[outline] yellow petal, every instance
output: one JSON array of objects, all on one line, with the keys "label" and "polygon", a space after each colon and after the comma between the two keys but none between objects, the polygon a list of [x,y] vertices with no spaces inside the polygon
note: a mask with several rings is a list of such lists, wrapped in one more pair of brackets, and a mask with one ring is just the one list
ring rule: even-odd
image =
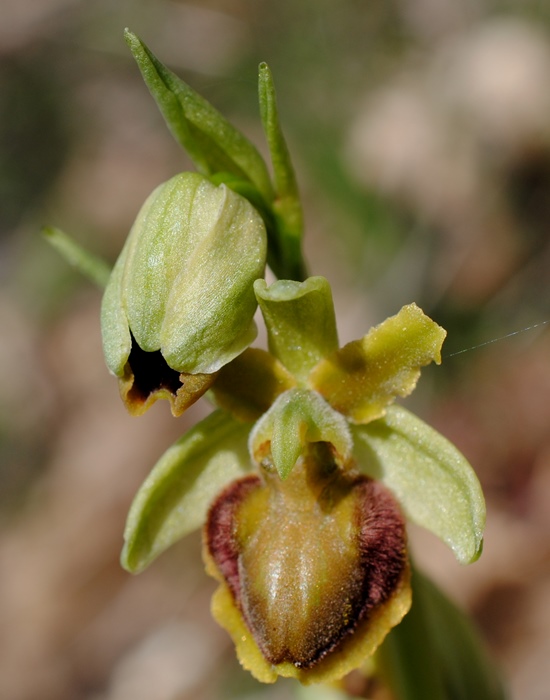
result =
[{"label": "yellow petal", "polygon": [[367,423],[384,415],[386,407],[398,396],[404,397],[412,392],[420,374],[420,368],[434,361],[439,364],[441,360],[440,351],[446,332],[426,315],[414,303],[402,308],[399,313],[373,328],[361,339],[350,343],[319,363],[312,371],[308,379],[308,385],[319,393],[338,411],[356,423]]}]

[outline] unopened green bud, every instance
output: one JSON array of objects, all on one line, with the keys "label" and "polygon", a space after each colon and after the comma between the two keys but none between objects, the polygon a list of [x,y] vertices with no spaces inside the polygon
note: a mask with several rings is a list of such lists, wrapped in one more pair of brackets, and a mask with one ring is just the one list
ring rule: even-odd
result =
[{"label": "unopened green bud", "polygon": [[178,415],[210,386],[217,371],[244,350],[257,335],[253,317],[256,307],[252,283],[263,274],[266,255],[266,235],[262,219],[248,201],[223,185],[217,186],[197,173],[182,173],[160,185],[148,198],[140,211],[112,274],[103,299],[102,316],[103,346],[108,367],[120,380],[121,393],[130,412],[139,415],[157,398],[169,398],[174,415]]}]

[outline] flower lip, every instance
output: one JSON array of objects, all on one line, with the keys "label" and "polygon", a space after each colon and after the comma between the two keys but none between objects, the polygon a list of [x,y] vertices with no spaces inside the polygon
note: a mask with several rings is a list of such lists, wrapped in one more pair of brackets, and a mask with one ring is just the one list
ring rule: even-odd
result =
[{"label": "flower lip", "polygon": [[[212,505],[205,530],[205,555],[209,570],[228,588],[232,601],[252,635],[265,661],[283,675],[297,675],[305,681],[310,673],[321,674],[332,667],[332,657],[355,645],[353,638],[358,635],[360,644],[370,634],[384,636],[391,626],[371,632],[371,623],[407,584],[408,570],[404,519],[393,497],[383,485],[348,469],[326,469],[323,460],[332,462],[329,446],[320,443],[310,450],[310,458],[296,468],[285,483],[275,474],[262,470],[262,476],[249,476],[230,485]],[[240,657],[245,666],[251,665],[249,659]]]}]

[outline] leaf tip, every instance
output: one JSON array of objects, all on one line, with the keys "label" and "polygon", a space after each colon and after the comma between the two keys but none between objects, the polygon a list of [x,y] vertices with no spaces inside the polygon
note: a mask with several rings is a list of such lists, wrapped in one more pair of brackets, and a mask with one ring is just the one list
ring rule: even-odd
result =
[{"label": "leaf tip", "polygon": [[123,35],[125,41],[134,56],[143,49],[143,44],[137,35],[131,31],[127,26],[124,30]]},{"label": "leaf tip", "polygon": [[120,557],[120,563],[123,569],[124,569],[129,573],[134,574],[139,573],[140,569],[139,565],[135,561],[135,557],[132,556],[132,552],[128,542],[126,542],[123,547]]}]

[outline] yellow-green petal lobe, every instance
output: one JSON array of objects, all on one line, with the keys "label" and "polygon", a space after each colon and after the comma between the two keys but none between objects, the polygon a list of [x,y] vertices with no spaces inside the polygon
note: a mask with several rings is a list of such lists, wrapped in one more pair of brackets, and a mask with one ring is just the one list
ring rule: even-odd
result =
[{"label": "yellow-green petal lobe", "polygon": [[479,482],[471,466],[457,448],[439,433],[404,408],[395,405],[388,408],[385,417],[364,426],[354,426],[352,430],[355,444],[354,452],[358,463],[364,473],[381,480],[393,491],[411,521],[430,530],[451,548],[459,562],[465,564],[475,561],[481,555],[485,522],[485,502]]},{"label": "yellow-green petal lobe", "polygon": [[168,547],[203,524],[210,504],[217,494],[231,481],[246,474],[251,466],[247,450],[247,438],[249,426],[237,421],[222,410],[213,413],[190,430],[168,449],[155,466],[139,490],[130,509],[125,530],[125,544],[121,558],[123,567],[134,574],[140,572]]},{"label": "yellow-green petal lobe", "polygon": [[420,369],[434,361],[439,364],[441,360],[440,350],[447,332],[425,315],[415,303],[402,308],[399,313],[373,328],[362,339],[351,342],[319,363],[312,371],[307,384],[319,393],[338,411],[344,414],[352,422],[362,424],[383,416],[386,408],[397,396],[404,397],[411,393],[420,375]]}]

